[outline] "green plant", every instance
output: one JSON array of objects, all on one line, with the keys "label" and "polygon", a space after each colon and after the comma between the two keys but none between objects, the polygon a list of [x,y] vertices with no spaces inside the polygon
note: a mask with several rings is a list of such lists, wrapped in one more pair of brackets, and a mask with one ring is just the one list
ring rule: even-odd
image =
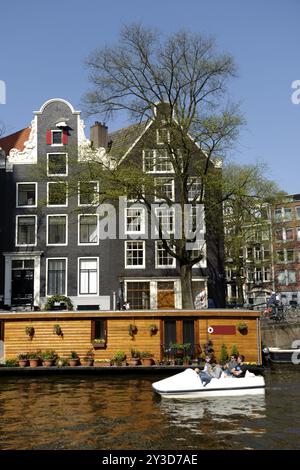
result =
[{"label": "green plant", "polygon": [[140,358],[140,353],[139,351],[135,349],[131,349],[131,357],[134,358],[138,358],[136,359]]},{"label": "green plant", "polygon": [[231,349],[231,351],[230,355],[233,356],[238,356],[239,354],[239,352],[237,346],[234,344]]},{"label": "green plant", "polygon": [[69,358],[69,359],[73,359],[74,360],[79,359],[78,353],[75,351],[71,351]]},{"label": "green plant", "polygon": [[40,359],[41,357],[41,350],[36,350],[38,351],[32,351],[28,353],[28,359]]},{"label": "green plant", "polygon": [[42,352],[41,356],[43,360],[53,360],[57,359],[58,356],[57,355],[55,351],[53,350],[47,350],[43,352]]},{"label": "green plant", "polygon": [[14,359],[7,359],[6,361],[5,359],[4,366],[7,367],[17,367],[18,365],[18,360]]},{"label": "green plant", "polygon": [[70,298],[66,296],[60,295],[54,295],[50,297],[49,297],[44,307],[45,310],[53,310],[56,302],[66,304],[68,310],[73,310],[74,308]]},{"label": "green plant", "polygon": [[25,330],[26,335],[27,335],[32,338],[34,336],[35,332],[35,330],[33,326],[27,326],[26,325]]},{"label": "green plant", "polygon": [[247,323],[242,321],[241,323],[240,321],[237,325],[237,328],[239,332],[246,332],[248,330],[248,326]]},{"label": "green plant", "polygon": [[221,364],[225,364],[228,358],[228,353],[227,346],[224,344],[221,345],[220,354],[220,362]]},{"label": "green plant", "polygon": [[94,338],[93,343],[99,344],[103,344],[107,341],[104,339],[95,339]]},{"label": "green plant", "polygon": [[142,351],[140,354],[140,357],[143,358],[152,358],[153,356],[154,355],[150,352],[146,351]]},{"label": "green plant", "polygon": [[22,352],[18,354],[17,357],[18,360],[28,360],[29,356],[28,358],[28,353],[26,352]]},{"label": "green plant", "polygon": [[115,362],[121,362],[125,361],[126,357],[126,355],[124,351],[123,351],[120,350],[116,352],[112,359]]},{"label": "green plant", "polygon": [[59,336],[63,336],[63,332],[61,326],[59,324],[55,324],[53,327],[53,334],[55,334]]},{"label": "green plant", "polygon": [[156,324],[151,324],[149,327],[150,336],[152,336],[156,334],[158,330],[158,328]]},{"label": "green plant", "polygon": [[104,363],[102,362],[107,363],[111,363],[111,359],[98,359],[93,362],[98,363]]},{"label": "green plant", "polygon": [[137,332],[137,326],[134,324],[129,324],[128,328],[128,332],[131,337],[133,338],[134,336]]},{"label": "green plant", "polygon": [[63,367],[68,365],[68,360],[66,358],[62,357],[58,357],[56,360],[56,365],[59,367]]},{"label": "green plant", "polygon": [[84,357],[85,360],[92,359],[94,359],[94,354],[93,350],[88,350],[85,356]]}]

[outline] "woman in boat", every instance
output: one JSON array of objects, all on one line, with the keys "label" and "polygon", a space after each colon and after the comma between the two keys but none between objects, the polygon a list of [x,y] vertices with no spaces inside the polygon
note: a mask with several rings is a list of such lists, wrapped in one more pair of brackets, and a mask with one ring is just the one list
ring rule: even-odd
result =
[{"label": "woman in boat", "polygon": [[237,366],[231,370],[232,375],[236,377],[241,378],[245,376],[247,369],[246,363],[245,365],[244,362],[245,358],[243,355],[239,355],[237,359]]}]

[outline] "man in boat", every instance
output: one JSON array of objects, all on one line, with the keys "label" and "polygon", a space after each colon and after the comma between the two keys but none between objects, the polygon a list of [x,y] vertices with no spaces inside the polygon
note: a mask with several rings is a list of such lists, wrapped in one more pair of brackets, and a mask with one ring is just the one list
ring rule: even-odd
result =
[{"label": "man in boat", "polygon": [[246,373],[247,369],[246,363],[245,365],[244,362],[245,358],[243,355],[239,355],[237,358],[237,366],[232,369],[231,372],[233,376],[240,378],[244,377]]},{"label": "man in boat", "polygon": [[238,365],[237,358],[238,356],[234,354],[230,356],[230,361],[224,365],[224,374],[227,376],[232,376],[232,369],[233,369]]}]

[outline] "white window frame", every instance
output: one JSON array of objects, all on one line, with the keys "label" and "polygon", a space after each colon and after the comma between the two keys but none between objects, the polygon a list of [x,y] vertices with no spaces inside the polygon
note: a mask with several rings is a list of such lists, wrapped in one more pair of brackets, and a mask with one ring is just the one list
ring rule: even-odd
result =
[{"label": "white window frame", "polygon": [[[22,247],[37,246],[37,215],[32,214],[20,214],[16,216],[15,238],[15,246],[18,247]],[[34,217],[35,221],[35,242],[32,244],[19,244],[18,241],[18,219],[22,217],[22,218],[29,217]]]},{"label": "white window frame", "polygon": [[[149,174],[174,174],[174,168],[171,161],[167,160],[168,164],[169,162],[171,167],[168,171],[158,170],[156,169],[157,161],[159,161],[159,153],[157,152],[161,152],[164,149],[144,149],[143,152],[143,172]],[[145,165],[146,152],[152,152],[153,166],[152,170],[146,170]],[[167,149],[165,149],[166,153],[167,156]]]},{"label": "white window frame", "polygon": [[[77,269],[78,273],[77,278],[77,293],[78,297],[92,297],[99,296],[99,257],[95,256],[81,256],[83,257],[78,257],[78,265]],[[82,260],[96,260],[97,266],[97,292],[95,293],[87,294],[89,293],[81,294],[80,293],[80,286],[81,288],[80,281],[80,273],[81,275],[80,266],[80,261]]]},{"label": "white window frame", "polygon": [[[87,213],[83,214],[78,214],[78,245],[81,246],[95,246],[99,245],[99,215],[94,213],[85,214]],[[97,242],[93,243],[94,242],[80,242],[80,221],[81,217],[83,217],[90,216],[96,217],[97,223]]]},{"label": "white window frame", "polygon": [[81,204],[80,201],[80,184],[83,183],[92,183],[96,184],[96,190],[98,195],[99,193],[99,181],[92,180],[90,181],[86,181],[78,182],[78,206],[81,207],[94,207],[98,205],[98,203],[86,204]]},{"label": "white window frame", "polygon": [[[58,152],[51,152],[47,153],[47,176],[50,177],[59,177],[68,176],[68,153],[66,152],[60,152],[56,151]],[[66,173],[64,174],[59,173],[55,174],[49,173],[49,156],[52,155],[65,155],[66,159]]]},{"label": "white window frame", "polygon": [[67,291],[68,285],[68,258],[66,257],[48,257],[50,258],[46,258],[46,297],[50,297],[54,294],[48,294],[48,261],[51,260],[65,260],[65,294],[60,294],[67,296],[68,294],[68,289]]},{"label": "white window frame", "polygon": [[[154,187],[155,189],[160,178],[160,180],[161,180],[165,179],[167,184],[172,183],[172,187],[171,192],[172,190],[172,196],[167,198],[170,200],[174,202],[175,200],[175,182],[174,178],[164,177],[156,177],[154,183]],[[162,199],[157,196],[156,193],[156,189],[155,190],[155,194],[154,201],[157,202],[164,202],[168,199],[165,198]]]},{"label": "white window frame", "polygon": [[[17,182],[16,185],[16,208],[28,208],[28,209],[37,207],[38,195],[38,183],[36,182],[31,182],[23,181],[21,182]],[[19,186],[24,184],[28,184],[35,185],[35,204],[33,205],[20,205],[18,204],[19,194]]]},{"label": "white window frame", "polygon": [[[156,143],[159,145],[165,145],[170,143],[170,130],[166,127],[162,126],[161,128],[157,128],[156,131]],[[161,139],[161,134],[162,132],[166,132],[166,137],[167,137],[166,141],[162,140]]]},{"label": "white window frame", "polygon": [[[47,214],[46,225],[46,245],[49,246],[67,246],[68,244],[68,215],[66,214]],[[49,218],[51,218],[52,217],[65,217],[66,223],[66,242],[64,243],[49,243]]]},{"label": "white window frame", "polygon": [[[125,260],[124,265],[125,263],[125,269],[145,269],[146,267],[146,257],[145,244],[145,240],[126,240],[124,244],[124,256]],[[127,262],[127,247],[128,243],[141,243],[143,247],[143,264],[141,265],[128,265]]]},{"label": "white window frame", "polygon": [[[64,145],[63,142],[63,131],[59,129],[54,129],[52,130],[51,131],[51,146],[58,147],[62,147]],[[61,143],[57,144],[58,143],[53,143],[53,133],[55,132],[60,132],[61,136]]]},{"label": "white window frame", "polygon": [[[131,206],[124,208],[125,228],[125,234],[128,235],[144,235],[145,233],[145,216],[146,218],[145,212],[145,208],[140,207],[134,208],[136,207],[129,207]],[[140,217],[140,225],[141,229],[139,230],[128,230],[127,228],[128,226],[127,221],[128,213],[126,212],[130,210],[134,210],[142,212],[141,213],[139,217]]]},{"label": "white window frame", "polygon": [[[190,197],[189,192],[190,194],[191,189],[194,185],[198,185],[202,186],[202,184],[200,178],[194,177],[190,176],[192,177],[188,177],[188,183],[187,183],[190,189],[188,191],[188,201],[194,201],[194,197]],[[195,200],[195,202],[199,201],[201,196],[200,197],[200,193]],[[193,179],[193,185],[192,183],[191,179],[192,181]]]},{"label": "white window frame", "polygon": [[174,234],[175,232],[175,208],[173,207],[155,207],[155,216],[157,223],[156,225],[155,223],[155,234],[158,235],[159,235],[159,219],[158,212],[163,211],[167,211],[172,214],[173,219],[172,230],[163,230],[163,223],[162,226],[162,234],[169,235]]},{"label": "white window frame", "polygon": [[[170,265],[160,265],[158,262],[158,255],[159,249],[158,247],[159,243],[162,243],[161,240],[156,240],[155,243],[155,268],[158,269],[172,269],[176,268],[176,258],[174,257],[172,257],[172,264]],[[170,257],[172,256],[170,255],[169,255]]]},{"label": "white window frame", "polygon": [[295,217],[298,221],[300,218],[300,206],[295,206]]},{"label": "white window frame", "polygon": [[[54,181],[52,182],[47,182],[47,207],[67,207],[68,205],[68,183],[65,181]],[[49,188],[51,184],[64,184],[66,188],[66,203],[64,204],[49,204]]]}]

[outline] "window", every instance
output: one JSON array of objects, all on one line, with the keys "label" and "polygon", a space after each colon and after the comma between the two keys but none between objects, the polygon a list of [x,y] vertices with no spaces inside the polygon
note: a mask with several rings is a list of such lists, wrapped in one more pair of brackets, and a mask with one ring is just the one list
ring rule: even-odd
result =
[{"label": "window", "polygon": [[264,279],[262,280],[266,281],[270,281],[271,279],[271,268],[269,267],[264,267]]},{"label": "window", "polygon": [[290,208],[283,208],[283,219],[287,221],[288,221],[292,219],[292,209]]},{"label": "window", "polygon": [[47,215],[47,245],[67,245],[67,215]]},{"label": "window", "polygon": [[200,261],[199,261],[193,265],[193,268],[197,268],[202,267],[202,268],[207,267],[206,260],[206,245],[204,241],[202,240],[195,240],[195,242],[193,242],[193,246],[191,252],[192,259],[194,259],[200,256],[202,257]]},{"label": "window", "polygon": [[79,206],[82,206],[97,205],[99,198],[99,183],[95,181],[91,181],[89,182],[80,182],[79,184],[78,193],[79,191],[78,198],[78,202]]},{"label": "window", "polygon": [[17,183],[17,207],[36,207],[37,203],[37,183]]},{"label": "window", "polygon": [[126,297],[131,309],[150,309],[150,282],[126,282]]},{"label": "window", "polygon": [[101,320],[92,320],[92,335],[91,339],[92,341],[97,340],[105,340],[106,342],[107,336],[107,321],[103,319],[99,319]]},{"label": "window", "polygon": [[281,208],[279,209],[275,209],[274,214],[276,223],[277,222],[278,222],[282,220],[282,210]]},{"label": "window", "polygon": [[98,295],[98,258],[79,258],[79,295]]},{"label": "window", "polygon": [[290,263],[294,262],[294,250],[290,249],[292,250],[286,250],[286,260],[289,264]]},{"label": "window", "polygon": [[202,189],[201,180],[198,178],[194,178],[190,177],[189,179],[188,177],[188,200],[191,201],[196,201],[200,199],[201,193],[201,187]]},{"label": "window", "polygon": [[98,219],[97,215],[79,215],[79,244],[97,244],[98,242]]},{"label": "window", "polygon": [[296,218],[299,219],[300,219],[300,206],[296,206],[298,207],[295,207],[296,214]]},{"label": "window", "polygon": [[262,272],[261,268],[255,268],[254,272],[254,276],[255,282],[260,283],[262,280]]},{"label": "window", "polygon": [[284,250],[277,250],[276,253],[277,262],[279,263],[283,263],[284,261]]},{"label": "window", "polygon": [[162,232],[162,236],[165,238],[169,238],[169,235],[174,233],[174,220],[175,216],[173,208],[165,207],[158,207],[160,208],[155,208],[156,221],[156,225],[157,225],[155,229],[156,234],[160,233],[159,232],[159,228],[160,226]]},{"label": "window", "polygon": [[169,200],[173,201],[175,197],[175,191],[174,180],[169,178],[156,178],[155,181],[155,200],[158,201],[171,199]]},{"label": "window", "polygon": [[143,234],[145,231],[145,213],[144,209],[140,208],[127,208],[125,209],[126,225],[126,234]]},{"label": "window", "polygon": [[47,259],[47,296],[58,295],[66,295],[67,290],[66,289],[66,270],[67,260],[64,258],[60,258],[56,259]]},{"label": "window", "polygon": [[63,153],[50,153],[52,154],[48,154],[48,176],[67,176],[68,171],[67,166],[67,154]]},{"label": "window", "polygon": [[280,285],[284,285],[295,284],[296,282],[296,271],[294,270],[282,270],[284,271],[279,271],[277,275],[278,282]]},{"label": "window", "polygon": [[170,132],[167,128],[163,127],[161,128],[156,130],[157,144],[165,144],[170,142]]},{"label": "window", "polygon": [[167,149],[148,149],[143,151],[143,155],[144,171],[148,173],[173,173],[174,171],[171,157],[167,154]]},{"label": "window", "polygon": [[144,241],[125,241],[125,268],[131,268],[140,269],[145,268],[145,245]]},{"label": "window", "polygon": [[288,284],[295,284],[296,282],[296,271],[294,270],[288,270],[287,273],[287,278]]},{"label": "window", "polygon": [[63,144],[62,140],[62,136],[63,134],[61,130],[52,130],[52,145],[61,145]]},{"label": "window", "polygon": [[63,182],[48,182],[47,184],[48,206],[67,206],[67,183]]},{"label": "window", "polygon": [[17,216],[16,223],[16,246],[29,245],[36,245],[36,216]]},{"label": "window", "polygon": [[297,227],[297,239],[299,242],[300,238],[300,227]]},{"label": "window", "polygon": [[263,257],[264,261],[266,261],[270,260],[270,249],[265,247],[264,248]]},{"label": "window", "polygon": [[176,259],[172,256],[164,249],[163,244],[161,241],[156,241],[156,268],[175,268],[176,266]]},{"label": "window", "polygon": [[285,232],[286,236],[286,240],[293,240],[293,229],[286,229]]}]

